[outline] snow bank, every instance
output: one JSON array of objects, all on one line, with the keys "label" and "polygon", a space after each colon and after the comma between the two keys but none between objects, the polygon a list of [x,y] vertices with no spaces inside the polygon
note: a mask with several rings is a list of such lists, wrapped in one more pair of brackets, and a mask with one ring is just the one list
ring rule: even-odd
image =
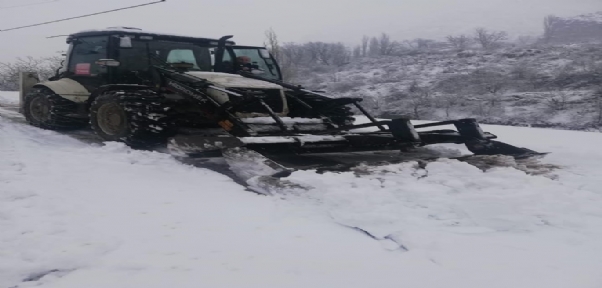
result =
[{"label": "snow bank", "polygon": [[[298,171],[288,177],[283,187],[256,184],[256,188],[271,189],[272,193],[282,193],[289,199],[314,207],[318,207],[335,222],[354,229],[380,242],[386,250],[405,252],[407,258],[415,257],[428,260],[441,268],[428,273],[437,280],[420,282],[416,277],[406,275],[410,287],[592,287],[602,284],[602,279],[597,271],[602,267],[602,244],[598,241],[602,236],[602,156],[597,150],[602,144],[602,134],[493,126],[486,125],[484,129],[499,135],[502,140],[514,144],[552,153],[545,160],[523,162],[542,175],[537,176],[509,167],[499,167],[484,171],[472,165],[455,160],[443,159],[426,164],[414,162],[376,167],[358,167],[353,172],[317,174],[313,171]],[[290,187],[310,187],[308,191],[293,194]],[[559,165],[560,169],[549,172],[550,164]],[[464,148],[453,145],[440,145],[440,147],[455,147],[465,152]],[[456,278],[446,273],[465,276]]]},{"label": "snow bank", "polygon": [[[421,282],[418,277],[406,276],[412,287],[594,287],[601,280],[597,271],[601,268],[600,252],[601,222],[600,195],[593,191],[579,190],[547,178],[530,176],[513,169],[500,168],[485,173],[468,164],[449,160],[441,160],[427,165],[423,170],[413,163],[386,166],[353,173],[328,174],[318,178],[308,172],[296,172],[288,181],[317,187],[302,197],[309,197],[314,205],[320,205],[337,223],[363,231],[383,244],[383,248],[407,254],[406,259],[414,257],[430,260],[442,270],[434,269],[428,274],[438,280]],[[451,278],[448,272],[457,275]]]},{"label": "snow bank", "polygon": [[266,197],[249,192],[226,177],[214,172],[181,164],[168,155],[155,152],[133,151],[121,144],[109,143],[105,146],[93,146],[54,132],[42,130],[9,121],[0,114],[0,257],[0,287],[298,287],[341,287],[385,285],[392,279],[402,280],[399,268],[409,269],[371,239],[325,219],[322,214],[300,213],[295,204],[273,197]]}]

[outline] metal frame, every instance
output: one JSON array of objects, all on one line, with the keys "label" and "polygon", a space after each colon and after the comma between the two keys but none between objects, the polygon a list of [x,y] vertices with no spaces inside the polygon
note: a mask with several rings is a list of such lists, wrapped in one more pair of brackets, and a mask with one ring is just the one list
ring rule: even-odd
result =
[{"label": "metal frame", "polygon": [[[226,89],[217,87],[206,80],[179,72],[157,67],[166,78],[166,88],[172,91],[196,100],[203,111],[209,111],[207,116],[221,126],[234,137],[274,137],[275,140],[267,143],[252,143],[248,144],[238,141],[235,145],[242,145],[259,152],[269,154],[294,153],[296,154],[313,153],[351,152],[385,150],[396,150],[437,143],[465,143],[477,141],[487,141],[497,136],[482,131],[475,119],[464,119],[431,123],[413,126],[410,120],[403,118],[379,121],[371,115],[358,103],[362,99],[348,99],[347,104],[352,103],[372,122],[363,124],[342,126],[330,125],[330,129],[318,131],[310,131],[306,133],[317,136],[322,135],[339,136],[338,140],[327,139],[322,140],[318,138],[314,141],[299,141],[298,137],[304,135],[287,126],[281,117],[277,115],[263,99],[254,95],[242,95],[240,89],[235,92]],[[231,104],[222,105],[206,94],[206,89],[216,89],[237,97],[248,97],[246,103],[258,101],[274,121],[277,131],[260,133],[254,130],[234,115],[235,107]],[[422,128],[448,125],[454,124],[458,131],[441,130],[418,132],[415,128]],[[206,135],[188,135],[185,140],[190,143],[201,143],[207,139]],[[352,130],[364,128],[377,127],[378,131],[358,133]],[[288,95],[306,107],[312,107],[294,95]],[[327,116],[322,116],[325,124],[333,123]],[[277,137],[285,137],[280,142]]]}]

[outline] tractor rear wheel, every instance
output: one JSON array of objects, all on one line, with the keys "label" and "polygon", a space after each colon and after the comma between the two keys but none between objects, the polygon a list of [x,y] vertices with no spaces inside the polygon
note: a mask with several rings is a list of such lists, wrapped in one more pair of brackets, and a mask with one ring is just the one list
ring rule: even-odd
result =
[{"label": "tractor rear wheel", "polygon": [[88,120],[81,117],[77,117],[77,104],[69,100],[63,98],[47,88],[35,88],[26,95],[24,100],[23,113],[26,119],[31,125],[45,129],[57,130],[81,128],[87,126]]},{"label": "tractor rear wheel", "polygon": [[173,135],[173,125],[168,114],[171,108],[168,102],[162,97],[150,90],[120,90],[118,91],[109,91],[98,96],[91,105],[90,110],[90,123],[92,128],[96,134],[106,141],[118,141],[123,142],[132,147],[137,148],[149,148],[165,143],[168,137]]}]

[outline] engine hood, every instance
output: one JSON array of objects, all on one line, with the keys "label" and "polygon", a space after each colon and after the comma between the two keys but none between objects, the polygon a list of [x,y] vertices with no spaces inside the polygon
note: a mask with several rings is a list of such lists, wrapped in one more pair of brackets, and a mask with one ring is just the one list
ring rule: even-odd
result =
[{"label": "engine hood", "polygon": [[284,88],[282,86],[259,80],[252,79],[241,76],[240,75],[224,73],[214,72],[190,71],[185,73],[199,78],[205,79],[223,87],[228,88],[241,88],[264,89],[278,89],[282,90]]}]

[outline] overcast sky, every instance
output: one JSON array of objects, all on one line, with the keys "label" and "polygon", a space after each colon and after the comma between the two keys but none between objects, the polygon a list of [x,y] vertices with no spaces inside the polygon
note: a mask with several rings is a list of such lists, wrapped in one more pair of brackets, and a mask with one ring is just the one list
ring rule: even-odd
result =
[{"label": "overcast sky", "polygon": [[[6,61],[21,56],[35,56],[56,55],[57,51],[65,49],[64,38],[46,39],[47,36],[66,34],[86,29],[114,26],[132,26],[149,30],[208,37],[217,37],[228,34],[236,35],[234,39],[238,44],[261,45],[264,39],[264,31],[272,26],[282,42],[339,41],[355,46],[363,35],[377,35],[383,32],[390,34],[395,41],[416,38],[441,38],[450,34],[469,33],[477,26],[508,31],[512,37],[523,35],[537,35],[541,33],[543,17],[550,14],[566,16],[602,11],[602,0],[168,0],[163,3],[125,11],[25,29],[0,33],[0,61]],[[153,0],[58,0],[45,4],[22,7],[9,7],[53,1],[49,0],[0,0],[0,30],[15,27],[149,2]]]}]

